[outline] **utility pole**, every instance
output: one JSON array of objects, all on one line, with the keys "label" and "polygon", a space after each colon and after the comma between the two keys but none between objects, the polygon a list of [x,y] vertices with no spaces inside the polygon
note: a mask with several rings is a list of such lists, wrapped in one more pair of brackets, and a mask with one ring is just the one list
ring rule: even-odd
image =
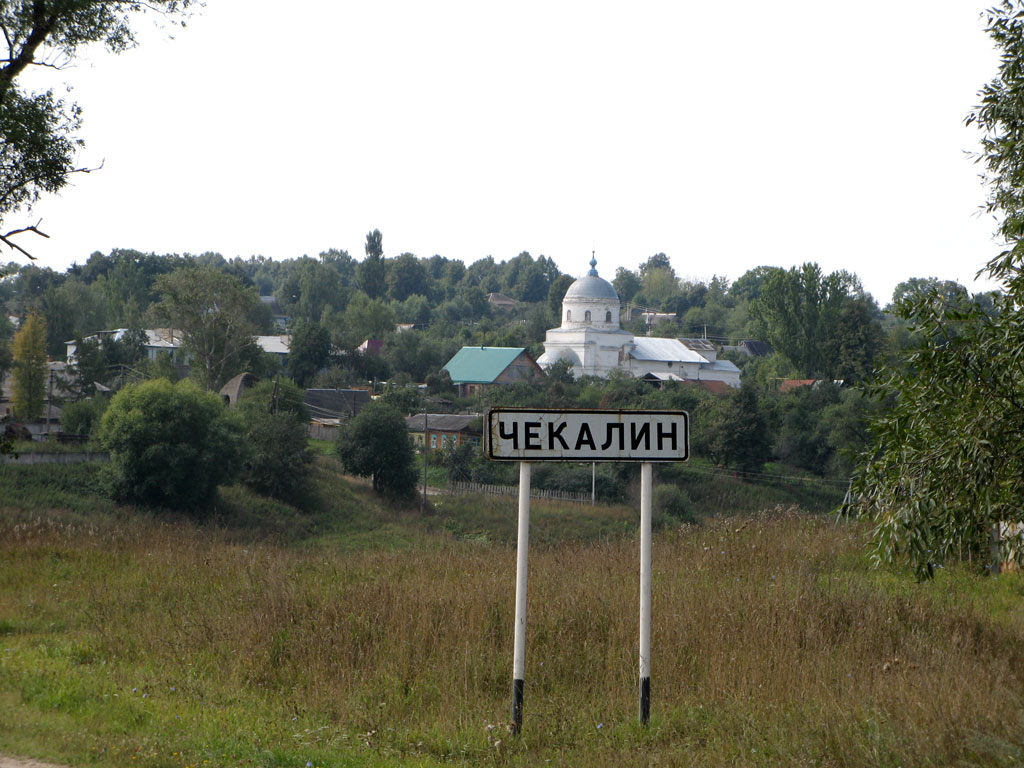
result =
[{"label": "utility pole", "polygon": [[52,420],[52,405],[54,373],[53,369],[50,367],[49,374],[49,392],[47,400],[47,434],[49,439],[53,439],[51,428]]},{"label": "utility pole", "polygon": [[426,509],[427,487],[428,447],[428,415],[426,409],[424,409],[423,455],[423,491],[421,503],[421,514],[425,514]]}]

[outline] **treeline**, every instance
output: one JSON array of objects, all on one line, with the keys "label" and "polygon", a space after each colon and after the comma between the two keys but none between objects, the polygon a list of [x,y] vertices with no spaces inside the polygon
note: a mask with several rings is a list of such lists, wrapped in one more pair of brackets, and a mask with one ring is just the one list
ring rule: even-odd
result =
[{"label": "treeline", "polygon": [[[376,366],[359,366],[355,360],[339,360],[325,383],[346,384],[358,379],[404,377],[421,383],[463,345],[523,346],[539,356],[546,329],[558,326],[562,296],[575,277],[561,273],[551,258],[524,253],[504,262],[487,257],[469,265],[437,255],[424,259],[408,253],[385,259],[381,233],[375,230],[367,235],[364,258],[358,261],[344,250],[328,249],[318,256],[276,261],[262,257],[226,259],[215,252],[192,256],[146,254],[128,249],[96,254],[62,273],[43,266],[8,264],[0,281],[0,300],[6,315],[22,319],[35,312],[47,321],[46,351],[55,358],[63,357],[65,342],[111,328],[141,328],[153,325],[152,307],[160,301],[157,278],[191,266],[209,267],[230,276],[259,296],[274,297],[294,332],[306,323],[306,332],[327,339],[332,349],[351,350],[368,338],[385,340],[384,354]],[[750,338],[768,342],[776,353],[744,373],[764,383],[785,378],[814,378],[862,382],[880,359],[899,359],[909,344],[904,326],[864,291],[857,277],[848,272],[823,273],[816,263],[787,269],[762,265],[731,281],[719,276],[704,282],[680,279],[667,256],[659,252],[634,271],[618,267],[612,280],[622,302],[673,316],[649,328],[641,318],[624,323],[637,334],[709,338],[727,344]],[[963,286],[930,278],[914,278],[897,287],[893,302],[937,287],[952,298],[971,300]],[[486,296],[499,291],[519,302],[513,310],[494,310]],[[267,307],[257,325],[264,334],[273,330]],[[415,333],[397,335],[398,324],[415,324]],[[13,328],[3,320],[0,337],[8,341]]]},{"label": "treeline", "polygon": [[[7,265],[0,280],[0,374],[14,365],[12,319],[45,330],[45,351],[59,360],[69,340],[78,340],[79,361],[67,384],[73,400],[93,395],[96,383],[117,386],[128,376],[177,378],[181,371],[170,359],[140,360],[140,328],[173,327],[183,332],[194,378],[209,391],[244,369],[265,377],[278,374],[280,364],[251,344],[253,334],[274,332],[275,309],[292,337],[287,374],[298,386],[341,387],[387,381],[386,400],[405,414],[425,407],[422,391],[407,385],[426,382],[429,393],[453,400],[457,408],[479,410],[491,404],[685,408],[694,414],[694,452],[721,467],[756,473],[770,460],[833,479],[849,476],[851,453],[865,445],[868,413],[885,405],[866,400],[860,387],[882,361],[897,366],[917,340],[891,308],[932,295],[948,306],[993,307],[991,295],[970,295],[962,285],[932,278],[913,278],[900,285],[884,310],[850,272],[824,273],[816,263],[789,268],[758,266],[731,282],[719,276],[704,282],[681,279],[665,253],[652,255],[635,271],[619,267],[611,280],[624,304],[658,314],[653,324],[638,313],[623,324],[634,333],[673,337],[704,337],[728,346],[747,338],[768,343],[772,353],[760,356],[722,352],[743,370],[743,389],[717,398],[694,386],[667,384],[660,390],[626,376],[576,381],[559,365],[544,380],[490,390],[479,397],[458,401],[442,367],[462,345],[521,346],[540,356],[546,330],[560,324],[561,300],[575,277],[561,273],[551,258],[524,253],[504,262],[488,257],[469,265],[437,255],[424,259],[408,253],[386,259],[380,231],[367,234],[364,257],[358,261],[345,251],[329,249],[318,256],[276,261],[260,257],[226,259],[217,254],[159,256],[124,249],[98,254],[62,273],[39,265]],[[132,329],[120,341],[89,345],[83,338],[112,327]],[[80,405],[70,415],[81,414],[86,429],[98,423],[98,409]],[[504,293],[518,302],[509,310],[488,303],[488,293]],[[355,350],[366,338],[382,341],[381,354],[364,354]],[[790,378],[816,381],[781,395],[779,383]],[[490,470],[479,467],[456,469],[481,481]]]}]

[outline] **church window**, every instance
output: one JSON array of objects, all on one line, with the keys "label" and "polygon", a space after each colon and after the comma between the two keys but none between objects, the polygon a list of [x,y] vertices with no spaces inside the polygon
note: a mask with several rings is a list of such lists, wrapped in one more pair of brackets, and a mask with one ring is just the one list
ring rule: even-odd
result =
[{"label": "church window", "polygon": [[607,323],[611,323],[612,321],[612,314],[610,310],[606,312],[606,316],[605,321]]},{"label": "church window", "polygon": [[567,322],[571,322],[571,310],[567,310],[566,313],[566,320]]},{"label": "church window", "polygon": [[585,313],[585,317],[584,319],[587,323],[591,322],[591,312],[592,311],[588,310]]}]

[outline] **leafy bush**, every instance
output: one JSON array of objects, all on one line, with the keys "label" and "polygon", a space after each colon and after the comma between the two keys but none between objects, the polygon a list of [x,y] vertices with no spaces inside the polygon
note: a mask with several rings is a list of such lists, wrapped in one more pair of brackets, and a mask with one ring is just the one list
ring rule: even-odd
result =
[{"label": "leafy bush", "polygon": [[403,416],[398,410],[382,401],[376,401],[367,405],[341,428],[336,444],[336,451],[346,471],[358,475],[372,477],[374,490],[396,496],[412,496],[415,490],[416,476],[413,464],[413,451]]},{"label": "leafy bush", "polygon": [[683,523],[696,523],[697,519],[693,509],[693,502],[685,492],[675,485],[660,485],[655,488],[653,502],[655,514]]},{"label": "leafy bush", "polygon": [[127,386],[113,398],[101,422],[98,437],[103,446],[110,451],[110,464],[105,468],[108,490],[117,499],[138,503],[172,507],[191,512],[203,509],[212,500],[218,484],[232,479],[237,472],[241,441],[241,427],[237,419],[227,412],[220,398],[187,380],[172,384],[164,378]]},{"label": "leafy bush", "polygon": [[80,435],[91,435],[99,426],[101,419],[109,404],[108,398],[98,396],[82,400],[65,405],[62,418],[62,431],[69,434]]},{"label": "leafy bush", "polygon": [[244,394],[238,406],[245,428],[242,480],[254,490],[282,499],[291,498],[307,481],[313,456],[308,446],[307,424],[309,420],[309,410],[303,403],[301,390],[289,380],[282,380],[278,383],[266,380]]}]

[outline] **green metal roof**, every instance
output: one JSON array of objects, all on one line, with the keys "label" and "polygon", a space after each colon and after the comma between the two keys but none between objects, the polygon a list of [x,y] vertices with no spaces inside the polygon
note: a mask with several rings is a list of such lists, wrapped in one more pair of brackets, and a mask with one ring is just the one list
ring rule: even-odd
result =
[{"label": "green metal roof", "polygon": [[492,383],[518,356],[524,352],[526,348],[463,346],[444,367],[454,383]]}]

